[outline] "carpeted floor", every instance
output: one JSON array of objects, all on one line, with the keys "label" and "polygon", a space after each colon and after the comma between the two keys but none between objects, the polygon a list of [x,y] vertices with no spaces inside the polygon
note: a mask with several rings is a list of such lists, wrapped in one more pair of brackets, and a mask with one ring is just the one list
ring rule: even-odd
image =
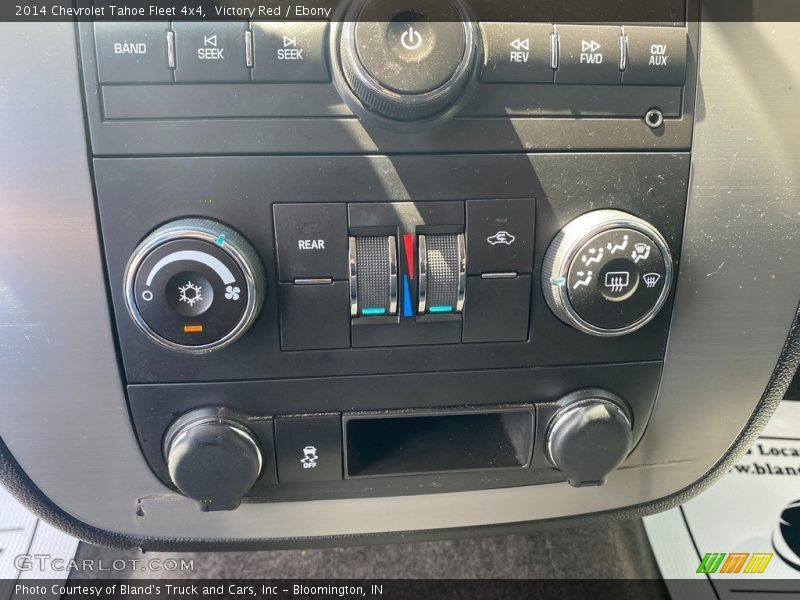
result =
[{"label": "carpeted floor", "polygon": [[193,560],[193,571],[173,573],[129,569],[118,572],[77,572],[71,578],[114,578],[131,579],[173,577],[224,578],[534,578],[629,578],[658,579],[660,575],[640,520],[615,522],[575,528],[542,531],[534,534],[442,541],[305,550],[183,554],[157,553],[107,549],[81,544],[77,559],[101,559],[106,566],[116,559],[180,558]]}]

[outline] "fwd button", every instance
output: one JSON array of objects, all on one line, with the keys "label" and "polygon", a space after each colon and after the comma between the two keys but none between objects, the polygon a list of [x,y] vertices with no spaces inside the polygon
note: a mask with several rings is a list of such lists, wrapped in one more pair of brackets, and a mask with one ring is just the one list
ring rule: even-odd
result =
[{"label": "fwd button", "polygon": [[621,84],[622,55],[621,48],[621,27],[608,26],[556,25],[556,33],[558,37],[558,67],[555,77],[555,82],[565,84]]}]

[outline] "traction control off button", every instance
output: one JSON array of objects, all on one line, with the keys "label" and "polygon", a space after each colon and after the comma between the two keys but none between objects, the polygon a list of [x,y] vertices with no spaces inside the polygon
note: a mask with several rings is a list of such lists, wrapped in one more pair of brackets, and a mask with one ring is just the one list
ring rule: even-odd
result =
[{"label": "traction control off button", "polygon": [[282,484],[321,481],[332,481],[342,479],[342,430],[340,414],[294,417],[280,417],[275,419],[276,452],[279,482]]}]

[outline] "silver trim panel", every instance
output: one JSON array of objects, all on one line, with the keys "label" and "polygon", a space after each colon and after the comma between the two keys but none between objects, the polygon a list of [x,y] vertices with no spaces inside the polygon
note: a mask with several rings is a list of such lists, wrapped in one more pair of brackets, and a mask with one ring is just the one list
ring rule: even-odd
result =
[{"label": "silver trim panel", "polygon": [[457,235],[456,242],[457,242],[458,258],[457,295],[457,299],[455,309],[456,314],[464,311],[467,273],[466,254],[466,246],[464,233]]},{"label": "silver trim panel", "polygon": [[356,241],[355,237],[349,237],[348,244],[348,257],[349,273],[348,278],[349,282],[350,304],[350,313],[351,317],[358,317],[358,275],[357,260]]},{"label": "silver trim panel", "polygon": [[397,245],[397,237],[392,235],[388,237],[388,254],[389,276],[389,300],[388,315],[393,316],[397,314],[398,306],[398,268]]},{"label": "silver trim panel", "polygon": [[427,307],[427,291],[428,287],[427,262],[427,241],[426,236],[421,234],[417,236],[418,268],[418,300],[417,311],[420,315],[425,314]]}]

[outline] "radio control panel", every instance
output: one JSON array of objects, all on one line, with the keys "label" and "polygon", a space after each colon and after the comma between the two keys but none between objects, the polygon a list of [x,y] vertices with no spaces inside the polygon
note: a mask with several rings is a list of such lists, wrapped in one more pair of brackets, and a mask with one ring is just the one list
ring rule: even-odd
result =
[{"label": "radio control panel", "polygon": [[470,2],[352,0],[338,3],[329,20],[255,20],[112,22],[80,23],[79,30],[90,131],[96,154],[118,155],[262,153],[275,154],[320,153],[430,152],[634,149],[670,150],[687,149],[691,141],[697,24],[689,19],[640,25],[641,21],[598,24],[552,19],[546,22],[500,21],[503,3],[476,12]]},{"label": "radio control panel", "polygon": [[[395,22],[392,15],[369,15],[360,23],[362,40],[353,56],[388,88],[410,92],[424,91],[446,82],[461,62],[473,60],[466,50],[477,36],[483,61],[479,66],[479,78],[483,82],[682,86],[685,80],[687,53],[687,30],[680,26],[621,26],[483,22],[467,36],[453,4],[452,14],[438,15],[416,23]],[[105,85],[138,83],[323,82],[330,81],[329,23],[325,21],[267,21],[165,22],[98,22],[93,24],[99,81]],[[427,68],[430,63],[438,68],[432,72]],[[403,73],[398,66],[410,69]]]}]

